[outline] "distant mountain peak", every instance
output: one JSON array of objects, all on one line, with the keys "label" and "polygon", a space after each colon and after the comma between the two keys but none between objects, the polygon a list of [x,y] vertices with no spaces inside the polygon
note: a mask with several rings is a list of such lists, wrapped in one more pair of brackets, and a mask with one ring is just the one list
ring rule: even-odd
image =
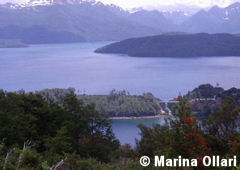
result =
[{"label": "distant mountain peak", "polygon": [[50,5],[52,2],[52,0],[31,0],[28,2],[24,4],[28,4],[32,6],[41,5]]},{"label": "distant mountain peak", "polygon": [[55,4],[64,4],[62,5],[67,4],[74,4],[89,3],[96,3],[96,1],[94,0],[48,0],[53,2],[50,3]]},{"label": "distant mountain peak", "polygon": [[223,8],[220,8],[220,7],[216,5],[217,6],[213,6],[209,11],[210,12],[217,12],[221,10]]},{"label": "distant mountain peak", "polygon": [[226,10],[233,11],[238,11],[239,13],[240,9],[240,3],[239,2],[235,2],[237,3],[232,4],[225,8]]},{"label": "distant mountain peak", "polygon": [[230,8],[233,7],[240,7],[240,2],[236,2],[234,3],[229,6]]},{"label": "distant mountain peak", "polygon": [[6,7],[15,8],[32,7],[37,6],[41,6],[58,5],[65,5],[78,4],[89,3],[93,5],[97,4],[99,3],[94,0],[29,0],[28,2],[15,4],[8,4],[8,6]]}]

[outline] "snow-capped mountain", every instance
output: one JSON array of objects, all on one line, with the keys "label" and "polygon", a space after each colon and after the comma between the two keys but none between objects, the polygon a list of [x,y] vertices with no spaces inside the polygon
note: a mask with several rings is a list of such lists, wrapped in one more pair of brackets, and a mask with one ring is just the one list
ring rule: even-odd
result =
[{"label": "snow-capped mountain", "polygon": [[29,0],[28,2],[22,3],[13,4],[9,5],[9,4],[7,5],[11,8],[17,9],[15,8],[33,7],[36,6],[41,6],[58,5],[69,5],[80,4],[87,3],[93,5],[99,4],[100,3],[94,0]]},{"label": "snow-capped mountain", "polygon": [[171,21],[175,24],[178,25],[182,24],[182,23],[193,15],[192,13],[187,12],[178,10],[174,11],[171,11],[166,10],[162,11],[162,13],[166,19],[170,20]]},{"label": "snow-capped mountain", "polygon": [[0,39],[21,39],[25,43],[50,43],[65,42],[107,40],[119,40],[134,37],[146,36],[160,34],[164,32],[201,32],[216,33],[220,32],[233,33],[240,33],[240,3],[236,3],[224,8],[220,8],[216,6],[207,11],[202,10],[192,16],[183,11],[170,12],[168,11],[150,11],[142,9],[137,9],[133,11],[127,11],[115,5],[106,5],[100,2],[93,0],[30,0],[26,3],[16,4],[9,3],[4,5],[0,5]]},{"label": "snow-capped mountain", "polygon": [[128,19],[129,13],[114,5],[106,5],[100,2],[93,0],[30,0],[29,2],[20,4],[5,4],[4,6],[0,6],[0,39],[20,39],[25,43],[49,43],[78,41],[87,40],[85,41],[108,40],[118,40],[133,37],[145,36],[153,34],[161,34],[161,29],[142,24]]},{"label": "snow-capped mountain", "polygon": [[232,33],[239,33],[240,31],[240,3],[238,2],[237,2],[225,8],[221,8],[217,6],[215,6],[208,10],[209,11],[202,10],[197,13],[184,22],[181,29],[182,31],[193,32],[198,32],[217,33],[221,33],[225,32]]},{"label": "snow-capped mountain", "polygon": [[30,0],[29,2],[23,3],[18,4],[24,6],[22,7],[27,6],[33,6],[44,5],[42,6],[47,5],[51,5],[53,3],[52,0]]},{"label": "snow-capped mountain", "polygon": [[234,19],[234,18],[238,17],[239,21],[240,20],[239,15],[240,17],[240,3],[236,2],[238,3],[235,3],[224,9],[223,11],[225,15],[223,19],[228,20]]},{"label": "snow-capped mountain", "polygon": [[32,7],[37,6],[41,5],[39,6],[44,6],[53,4],[53,0],[30,0],[30,1],[22,3],[11,3],[5,4],[2,6],[14,9],[17,9],[27,7]]},{"label": "snow-capped mountain", "polygon": [[234,19],[237,15],[239,18],[240,12],[240,3],[237,2],[225,8],[220,8],[217,6],[212,7],[209,11],[206,12],[207,14],[212,16],[216,18],[221,22],[225,22],[229,20]]},{"label": "snow-capped mountain", "polygon": [[89,3],[94,4],[98,3],[94,0],[49,0],[53,2],[50,3],[55,4],[61,5],[68,4],[76,4]]}]

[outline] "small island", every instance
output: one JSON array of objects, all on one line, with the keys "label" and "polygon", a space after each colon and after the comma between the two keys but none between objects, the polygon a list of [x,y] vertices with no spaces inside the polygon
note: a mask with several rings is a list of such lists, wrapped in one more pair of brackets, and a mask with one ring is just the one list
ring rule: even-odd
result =
[{"label": "small island", "polygon": [[0,48],[24,48],[29,46],[25,44],[20,41],[22,40],[10,39],[0,39]]},{"label": "small island", "polygon": [[179,58],[188,57],[199,57],[222,56],[240,56],[240,36],[229,34],[209,34],[205,33],[191,34],[179,34],[164,34],[156,36],[152,36],[139,38],[134,38],[125,40],[105,46],[94,51],[97,53],[106,53],[125,54],[129,56],[138,57],[175,57]]}]

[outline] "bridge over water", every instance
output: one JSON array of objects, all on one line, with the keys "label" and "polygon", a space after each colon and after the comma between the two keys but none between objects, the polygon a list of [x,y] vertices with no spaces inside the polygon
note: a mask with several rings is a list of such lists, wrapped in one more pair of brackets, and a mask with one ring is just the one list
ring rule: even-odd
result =
[{"label": "bridge over water", "polygon": [[159,101],[159,103],[164,103],[167,104],[165,103],[169,104],[173,103],[178,104],[180,102],[178,101],[168,100],[170,101]]},{"label": "bridge over water", "polygon": [[167,112],[170,116],[172,113],[172,112],[170,108],[169,109],[168,104],[179,104],[179,101],[171,100],[167,101],[159,101],[159,104],[164,104],[165,106],[165,108],[160,111],[164,114]]}]

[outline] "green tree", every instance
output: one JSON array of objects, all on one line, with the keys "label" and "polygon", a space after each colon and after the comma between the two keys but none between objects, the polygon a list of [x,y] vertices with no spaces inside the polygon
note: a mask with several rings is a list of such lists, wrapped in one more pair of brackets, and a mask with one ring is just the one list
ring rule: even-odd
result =
[{"label": "green tree", "polygon": [[39,161],[46,161],[48,165],[52,165],[67,157],[67,155],[75,153],[81,157],[81,159],[93,158],[103,162],[108,162],[113,158],[113,154],[119,147],[119,142],[115,137],[112,131],[111,122],[106,117],[102,117],[95,109],[95,105],[86,105],[77,99],[75,94],[72,93],[66,96],[63,100],[63,104],[61,105],[52,101],[46,101],[44,97],[38,94],[21,92],[22,93],[11,93],[0,91],[0,138],[2,141],[0,151],[0,162],[4,162],[4,158],[8,152],[14,148],[21,148],[26,141],[31,141],[32,145],[30,150],[23,151],[17,154],[12,154],[9,160],[9,164],[16,168],[18,166],[20,167],[19,163],[16,163],[19,157],[23,159],[21,166],[31,167],[34,168],[38,165]]},{"label": "green tree", "polygon": [[95,106],[92,104],[84,106],[82,102],[77,99],[75,95],[70,95],[65,98],[63,107],[69,112],[72,113],[73,118],[71,122],[67,126],[70,134],[73,139],[73,145],[75,149],[81,156],[86,157],[93,157],[105,162],[110,160],[111,156],[110,153],[115,150],[119,148],[119,141],[115,137],[112,131],[111,122],[107,118],[102,116],[95,110]]},{"label": "green tree", "polygon": [[223,155],[231,153],[235,150],[235,155],[240,148],[240,132],[239,134],[240,123],[239,119],[240,117],[239,113],[240,109],[236,106],[236,104],[235,100],[231,97],[226,97],[223,101],[221,107],[215,112],[210,115],[207,121],[204,122],[204,128],[208,141],[208,142],[215,154]]},{"label": "green tree", "polygon": [[199,127],[196,119],[192,115],[190,104],[188,102],[186,98],[180,98],[180,102],[178,106],[174,109],[173,116],[166,120],[166,124],[162,126],[157,124],[152,127],[154,128],[149,128],[142,125],[139,126],[141,131],[140,136],[141,134],[141,140],[137,142],[137,150],[139,155],[147,155],[151,157],[154,155],[165,155],[166,157],[173,158],[177,157],[180,155],[186,158],[198,158],[200,161],[203,156],[208,154],[210,151],[204,138],[203,133]]}]

